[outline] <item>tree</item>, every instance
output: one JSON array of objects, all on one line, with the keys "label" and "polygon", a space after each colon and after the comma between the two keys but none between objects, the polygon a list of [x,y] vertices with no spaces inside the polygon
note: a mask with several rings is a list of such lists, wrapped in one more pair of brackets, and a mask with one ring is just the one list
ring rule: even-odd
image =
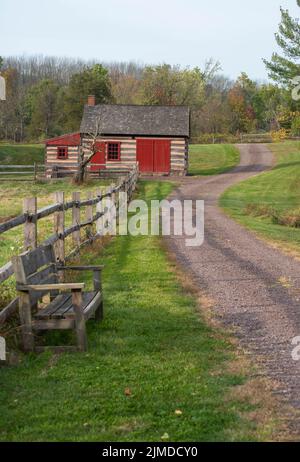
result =
[{"label": "tree", "polygon": [[113,97],[117,104],[139,104],[140,100],[140,89],[141,81],[137,79],[134,75],[120,75],[116,81],[112,83],[112,91]]},{"label": "tree", "polygon": [[[269,72],[269,77],[275,81],[282,83],[290,82],[295,76],[299,75],[300,41],[300,27],[299,20],[291,17],[288,11],[281,8],[281,22],[279,26],[279,31],[275,35],[276,41],[283,53],[283,56],[277,53],[273,53],[271,61],[265,59],[263,60]],[[300,7],[300,0],[296,0],[299,7]]]},{"label": "tree", "polygon": [[[100,131],[100,118],[98,117],[95,122],[95,129],[93,133],[88,133],[88,140],[84,146],[80,146],[79,155],[79,159],[78,168],[74,178],[75,184],[81,184],[84,182],[86,174],[86,168],[89,163],[96,152],[99,152],[99,146],[97,146],[97,138]],[[85,155],[84,147],[89,153]]]},{"label": "tree", "polygon": [[57,122],[59,110],[57,102],[58,102],[59,85],[50,80],[46,79],[41,81],[30,89],[26,99],[26,104],[29,122],[28,129],[30,137],[37,139],[43,137],[50,137],[58,134]]},{"label": "tree", "polygon": [[108,71],[101,64],[97,64],[92,67],[87,68],[83,71],[72,76],[66,92],[65,101],[63,111],[66,115],[65,119],[62,122],[66,131],[78,131],[83,111],[83,107],[87,100],[89,94],[95,95],[97,103],[108,103],[112,101],[111,86]]},{"label": "tree", "polygon": [[300,116],[298,115],[299,116],[295,117],[292,123],[291,128],[291,135],[299,137],[300,135]]},{"label": "tree", "polygon": [[192,126],[192,135],[198,136],[200,133],[213,135],[213,140],[215,140],[215,135],[228,132],[230,115],[229,111],[229,107],[227,102],[218,91],[210,91],[210,93],[205,99],[204,105],[200,109],[193,111]]},{"label": "tree", "polygon": [[204,90],[204,79],[203,74],[199,68],[189,69],[182,69],[178,66],[173,66],[166,64],[155,66],[147,66],[144,71],[141,86],[142,98],[143,104],[158,105],[198,105],[203,102]]},{"label": "tree", "polygon": [[264,84],[257,89],[257,93],[255,97],[255,101],[254,105],[257,116],[260,129],[265,130],[276,129],[276,130],[280,128],[279,119],[279,107],[281,103],[282,99],[282,90],[277,86],[270,84]]},{"label": "tree", "polygon": [[17,134],[18,130],[18,116],[17,112],[18,96],[18,78],[16,69],[12,68],[7,68],[0,73],[4,77],[6,85],[6,100],[2,102],[1,106],[0,119],[0,129],[4,135],[6,139],[10,138],[17,142],[18,138]]},{"label": "tree", "polygon": [[228,92],[228,103],[232,113],[231,118],[231,129],[232,133],[238,133],[247,132],[253,128],[255,124],[255,114],[252,106],[248,104],[243,88],[238,80],[232,89]]}]

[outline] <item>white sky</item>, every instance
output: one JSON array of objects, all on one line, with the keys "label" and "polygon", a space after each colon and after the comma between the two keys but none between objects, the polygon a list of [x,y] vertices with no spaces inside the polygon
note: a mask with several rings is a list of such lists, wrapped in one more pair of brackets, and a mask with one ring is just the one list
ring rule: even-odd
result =
[{"label": "white sky", "polygon": [[205,60],[212,57],[220,61],[225,74],[234,78],[242,71],[247,72],[253,79],[265,79],[267,75],[261,58],[269,58],[276,47],[274,34],[277,30],[280,19],[279,5],[289,9],[291,14],[296,17],[300,17],[300,10],[295,0],[54,0],[0,0],[0,55],[39,54],[78,57],[86,59],[93,58],[102,61],[126,61],[130,60],[152,64],[165,62],[175,64],[203,67]]}]

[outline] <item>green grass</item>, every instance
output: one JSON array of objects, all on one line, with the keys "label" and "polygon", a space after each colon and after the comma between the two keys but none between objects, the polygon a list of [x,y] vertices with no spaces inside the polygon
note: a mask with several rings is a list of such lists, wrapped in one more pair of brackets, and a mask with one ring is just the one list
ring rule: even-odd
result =
[{"label": "green grass", "polygon": [[189,154],[189,174],[197,176],[202,175],[214,175],[223,173],[228,171],[235,167],[239,162],[240,157],[238,149],[235,146],[226,144],[221,144],[219,145],[190,145]]},{"label": "green grass", "polygon": [[[195,298],[184,291],[167,259],[158,237],[141,236],[137,237],[123,236],[113,239],[103,252],[88,250],[84,253],[81,263],[105,264],[104,274],[105,320],[99,325],[91,321],[88,326],[89,352],[56,356],[46,353],[39,355],[27,355],[18,367],[2,368],[0,372],[0,441],[160,441],[163,435],[171,441],[240,441],[270,438],[270,421],[263,432],[246,415],[258,407],[241,397],[240,386],[248,381],[247,377],[230,366],[235,355],[232,343],[220,331],[208,326],[198,312]],[[161,199],[171,192],[172,186],[169,182],[143,182],[140,186],[140,198]],[[176,409],[182,411],[181,417],[175,414]],[[130,389],[130,395],[126,396],[125,389]],[[265,406],[261,402],[260,411]]]},{"label": "green grass", "polygon": [[33,165],[35,162],[40,164],[44,164],[44,145],[36,144],[26,144],[22,145],[18,144],[12,144],[0,143],[0,163],[5,165],[9,164],[16,165]]},{"label": "green grass", "polygon": [[278,224],[278,219],[283,222],[289,222],[294,217],[300,216],[300,142],[283,142],[285,143],[271,144],[267,147],[273,151],[276,162],[275,167],[270,171],[261,174],[236,185],[227,190],[223,195],[220,201],[221,206],[234,218],[247,227],[256,232],[261,236],[279,245],[283,248],[299,254],[300,236],[300,229],[293,227]]}]

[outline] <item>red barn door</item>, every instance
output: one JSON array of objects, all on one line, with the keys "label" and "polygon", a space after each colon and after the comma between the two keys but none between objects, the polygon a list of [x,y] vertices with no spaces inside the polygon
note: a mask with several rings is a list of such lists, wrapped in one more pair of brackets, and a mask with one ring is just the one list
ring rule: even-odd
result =
[{"label": "red barn door", "polygon": [[170,140],[137,139],[137,160],[139,163],[139,168],[141,172],[148,173],[170,173]]},{"label": "red barn door", "polygon": [[[91,160],[91,171],[97,171],[95,170],[105,169],[105,151],[106,146],[104,142],[98,142],[100,143],[96,143],[97,150]],[[100,166],[99,164],[104,164]]]},{"label": "red barn door", "polygon": [[139,169],[141,172],[148,173],[152,173],[153,171],[153,140],[147,139],[138,139],[137,142],[137,160],[139,163]]},{"label": "red barn door", "polygon": [[157,173],[170,173],[170,140],[155,140],[154,143],[154,164],[153,171]]}]

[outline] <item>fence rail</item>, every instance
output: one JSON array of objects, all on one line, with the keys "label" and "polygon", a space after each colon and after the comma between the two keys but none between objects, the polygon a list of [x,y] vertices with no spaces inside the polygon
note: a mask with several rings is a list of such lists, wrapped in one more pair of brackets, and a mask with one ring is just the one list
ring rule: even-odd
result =
[{"label": "fence rail", "polygon": [[[45,180],[53,178],[58,179],[63,179],[70,176],[73,176],[76,172],[78,168],[78,163],[68,163],[66,166],[55,162],[53,163],[41,164],[35,163],[31,165],[0,165],[0,181],[30,181]],[[89,163],[86,167],[87,174],[92,177],[104,177],[113,175],[118,176],[125,174],[133,168],[135,164],[131,163],[115,162],[108,165],[101,163],[98,164],[94,163],[93,164]]]},{"label": "fence rail", "polygon": [[27,180],[36,181],[40,177],[45,177],[45,165],[35,163],[31,165],[0,165],[0,181],[29,181]]},{"label": "fence rail", "polygon": [[[112,215],[112,209],[118,209],[120,202],[119,192],[126,192],[128,200],[130,200],[135,189],[139,173],[137,164],[128,173],[120,178],[117,183],[105,188],[105,191],[98,191],[94,198],[93,193],[89,191],[87,199],[81,201],[79,192],[73,192],[71,201],[64,201],[64,192],[56,192],[55,197],[55,203],[37,210],[37,198],[29,198],[24,200],[23,209],[23,214],[9,220],[0,224],[0,235],[23,224],[24,244],[24,251],[33,249],[37,247],[37,225],[39,220],[54,215],[54,230],[53,234],[43,241],[42,245],[50,244],[54,245],[57,261],[62,262],[67,261],[79,253],[81,248],[91,243],[98,237],[104,234],[105,229],[111,225]],[[0,311],[0,324],[4,323],[8,318],[16,310],[19,300],[15,299]],[[12,263],[9,262],[0,268],[0,283],[9,279],[14,273]],[[72,236],[74,247],[68,255],[65,254],[65,240],[68,236]],[[68,210],[72,210],[72,223],[70,227],[65,228],[65,214]],[[85,240],[81,241],[80,230],[86,227],[86,233]],[[85,219],[81,221],[81,210],[85,208]],[[110,198],[110,207],[104,206],[106,198]],[[96,222],[96,233],[93,234],[92,226]],[[95,214],[93,208],[96,205],[96,212]]]}]

